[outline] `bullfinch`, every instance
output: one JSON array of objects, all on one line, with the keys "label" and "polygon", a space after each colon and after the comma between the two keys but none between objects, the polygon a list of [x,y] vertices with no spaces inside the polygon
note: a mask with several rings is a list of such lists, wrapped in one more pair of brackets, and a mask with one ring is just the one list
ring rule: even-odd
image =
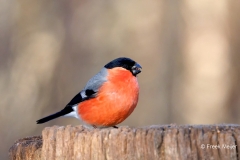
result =
[{"label": "bullfinch", "polygon": [[142,67],[136,62],[129,58],[124,57],[120,57],[108,63],[94,76],[89,80],[83,90],[82,90],[67,104],[65,108],[58,112],[38,120],[37,119],[37,124],[40,124],[62,116],[70,117],[74,117],[81,120],[86,123],[94,127],[112,127],[117,128],[117,124],[121,123],[123,121],[132,113],[136,106],[138,102],[139,92],[139,85],[136,77],[141,71]]}]

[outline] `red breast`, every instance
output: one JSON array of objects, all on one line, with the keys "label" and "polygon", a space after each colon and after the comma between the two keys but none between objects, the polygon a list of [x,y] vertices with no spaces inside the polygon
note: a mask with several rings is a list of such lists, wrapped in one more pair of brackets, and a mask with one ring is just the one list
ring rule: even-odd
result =
[{"label": "red breast", "polygon": [[96,97],[92,99],[81,102],[78,106],[78,113],[82,120],[89,124],[99,126],[112,126],[116,125],[120,123],[124,120],[132,113],[136,106],[138,101],[139,89],[138,82],[136,77],[132,75],[130,71],[120,67],[116,67],[108,70],[108,75],[107,80],[100,88]]}]

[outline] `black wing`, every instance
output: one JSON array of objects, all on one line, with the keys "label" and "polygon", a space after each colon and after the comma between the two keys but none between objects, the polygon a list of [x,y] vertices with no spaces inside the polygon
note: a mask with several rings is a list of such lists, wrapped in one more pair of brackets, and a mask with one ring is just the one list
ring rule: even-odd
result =
[{"label": "black wing", "polygon": [[84,90],[77,94],[66,106],[66,107],[75,105],[86,100],[93,98],[96,96],[95,91],[88,89],[86,90]]}]

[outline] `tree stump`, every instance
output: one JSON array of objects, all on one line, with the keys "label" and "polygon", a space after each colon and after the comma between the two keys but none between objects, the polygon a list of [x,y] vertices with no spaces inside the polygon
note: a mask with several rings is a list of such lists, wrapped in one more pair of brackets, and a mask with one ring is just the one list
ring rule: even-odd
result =
[{"label": "tree stump", "polygon": [[55,159],[66,160],[74,159],[78,160],[100,160],[104,159],[111,160],[122,159],[140,160],[138,159],[152,160],[156,159],[165,160],[205,159],[218,159],[228,160],[232,159],[236,160],[240,158],[238,154],[240,149],[240,125],[223,124],[221,125],[184,125],[180,126],[174,125],[152,126],[141,128],[137,128],[121,127],[117,129],[113,128],[97,129],[87,128],[83,126],[58,126],[48,127],[44,129],[41,136],[24,138],[16,141],[9,151],[9,156],[11,160],[27,160],[34,159],[51,160]]}]

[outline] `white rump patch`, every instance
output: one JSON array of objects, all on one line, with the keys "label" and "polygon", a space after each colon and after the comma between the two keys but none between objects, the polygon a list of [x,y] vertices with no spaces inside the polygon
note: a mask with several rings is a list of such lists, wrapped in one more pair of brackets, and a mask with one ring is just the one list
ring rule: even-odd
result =
[{"label": "white rump patch", "polygon": [[74,117],[80,120],[82,119],[79,117],[77,109],[78,105],[76,105],[72,107],[74,111],[71,112],[63,116],[66,117]]}]

